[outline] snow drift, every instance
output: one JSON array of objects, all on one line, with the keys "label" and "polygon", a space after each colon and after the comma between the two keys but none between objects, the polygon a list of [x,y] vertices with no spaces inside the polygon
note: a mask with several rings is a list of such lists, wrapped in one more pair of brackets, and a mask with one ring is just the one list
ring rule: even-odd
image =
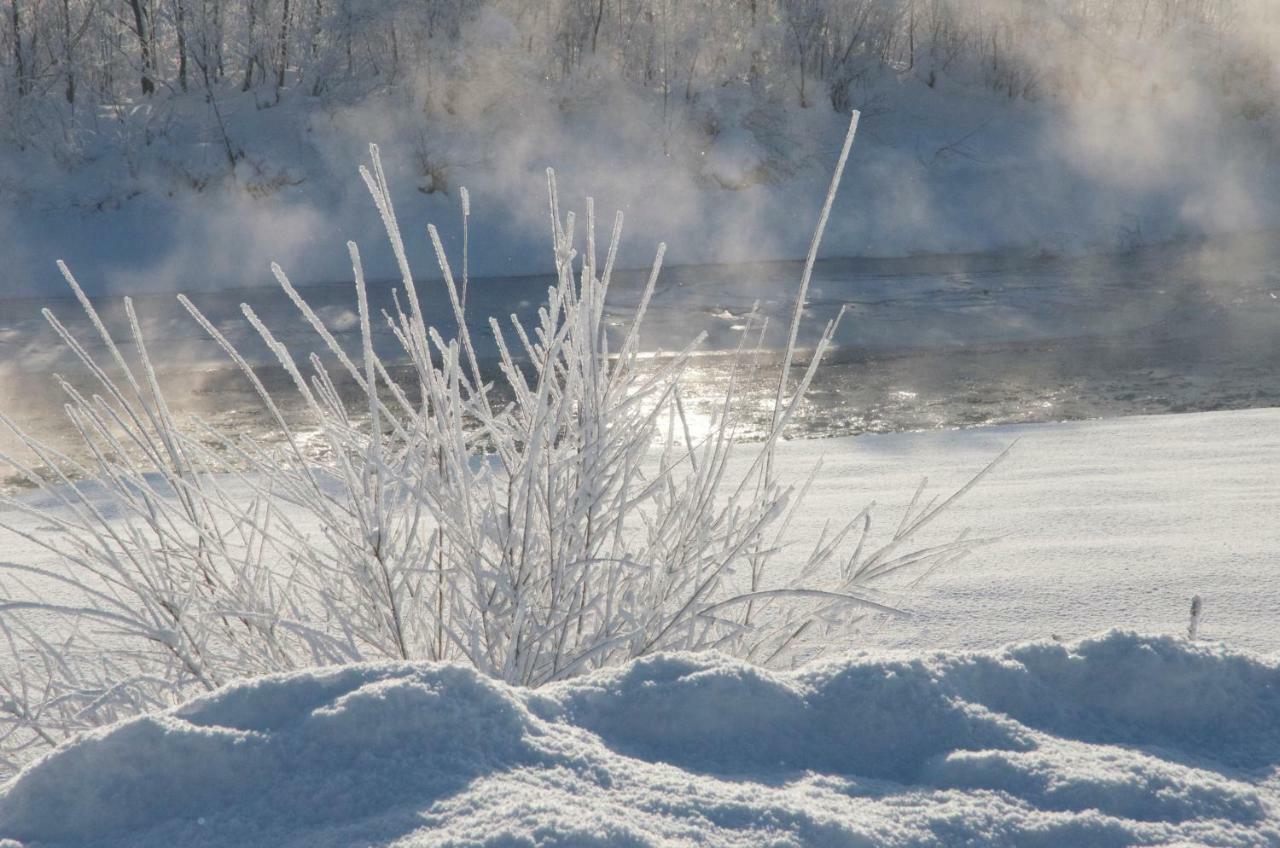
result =
[{"label": "snow drift", "polygon": [[91,732],[36,762],[0,793],[0,834],[34,845],[309,845],[388,844],[475,845],[1170,845],[1280,846],[1280,666],[1272,659],[1178,639],[1114,631],[1082,642],[1031,642],[994,652],[866,655],[778,674],[709,653],[658,655],[536,691],[507,686],[458,665],[376,664],[277,675],[231,686],[178,707]]}]

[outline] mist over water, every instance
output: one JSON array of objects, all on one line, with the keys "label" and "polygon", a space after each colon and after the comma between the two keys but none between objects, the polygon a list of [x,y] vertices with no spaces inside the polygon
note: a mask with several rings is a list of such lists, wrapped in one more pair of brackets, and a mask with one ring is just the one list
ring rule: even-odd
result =
[{"label": "mist over water", "polygon": [[[816,268],[799,342],[812,345],[818,328],[844,310],[836,347],[819,370],[791,436],[808,437],[1273,406],[1280,402],[1280,241],[1273,231],[1089,257],[1050,258],[1013,254],[958,255],[896,260],[822,260]],[[767,427],[799,262],[673,267],[664,274],[646,317],[642,345],[657,357],[683,349],[700,331],[708,334],[684,391],[693,421],[709,420],[734,367],[734,356],[753,305],[768,322],[759,356],[737,366],[742,398],[739,411],[746,434]],[[231,436],[281,437],[250,384],[171,297],[156,296],[139,299],[149,351],[167,351],[158,363],[162,387],[178,415],[209,422]],[[238,303],[245,300],[300,359],[313,351],[333,360],[282,292],[262,288],[198,295],[194,301],[243,352],[317,458],[325,453],[321,440],[306,440],[308,414],[290,379],[240,315]],[[512,313],[527,324],[545,296],[549,277],[475,278],[469,288],[470,329],[500,393],[502,384],[487,315]],[[5,369],[6,414],[76,457],[76,440],[47,377],[38,369]],[[346,350],[355,355],[360,344],[353,291],[336,284],[303,292]],[[90,375],[48,346],[52,333],[33,325],[0,328],[10,344],[28,331],[27,347],[53,357],[43,365],[85,391]],[[633,318],[645,275],[623,271],[610,289],[609,323],[620,337]],[[453,330],[442,285],[422,287],[424,313],[447,337]],[[108,359],[87,322],[63,300],[54,309],[96,357]],[[133,356],[119,300],[107,299],[99,307],[127,359]],[[365,414],[358,388],[334,369],[331,373],[357,421]],[[375,330],[375,347],[395,361],[396,340],[385,326]],[[393,282],[372,286],[374,311],[392,306]],[[21,477],[10,473],[2,485],[22,489]],[[2,450],[18,448],[8,437]]]},{"label": "mist over water", "polygon": [[[724,263],[802,256],[849,108],[864,111],[863,129],[824,247],[824,256],[894,256],[999,250],[1078,254],[1280,226],[1280,7],[1268,0],[766,0],[751,2],[640,0],[601,4],[599,20],[576,0],[483,2],[372,6],[355,22],[334,17],[294,21],[292,62],[283,79],[229,76],[207,93],[170,88],[139,100],[129,66],[110,79],[118,99],[93,122],[54,97],[15,100],[8,148],[0,146],[0,292],[40,296],[61,290],[51,259],[67,258],[92,291],[123,293],[270,285],[267,261],[280,261],[300,283],[346,280],[345,239],[364,244],[371,272],[390,276],[395,269],[355,170],[369,142],[381,143],[403,220],[418,229],[407,241],[417,269],[429,273],[434,263],[420,227],[433,220],[456,247],[458,186],[471,188],[477,219],[473,270],[486,275],[549,273],[544,167],[556,167],[567,203],[593,194],[601,212],[626,211],[623,265],[644,266],[658,240],[669,242],[673,262]],[[226,50],[266,50],[241,28],[253,0],[224,3]],[[177,49],[167,23],[155,35],[163,49]],[[225,146],[241,155],[229,169]]]}]

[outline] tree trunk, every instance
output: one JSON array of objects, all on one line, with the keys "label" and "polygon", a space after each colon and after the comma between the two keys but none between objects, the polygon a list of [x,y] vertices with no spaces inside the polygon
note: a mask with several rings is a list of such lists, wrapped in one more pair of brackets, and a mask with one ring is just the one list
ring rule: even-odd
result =
[{"label": "tree trunk", "polygon": [[391,48],[391,65],[390,76],[393,80],[397,78],[400,63],[399,42],[396,25],[394,16],[389,20],[389,37]]},{"label": "tree trunk", "polygon": [[149,96],[154,93],[155,87],[152,76],[153,72],[152,54],[148,32],[146,14],[142,6],[142,0],[128,0],[134,17],[135,29],[139,43],[142,63],[141,88],[143,94]]},{"label": "tree trunk", "polygon": [[180,88],[184,92],[188,90],[188,56],[185,14],[185,0],[173,0],[174,18],[179,65],[178,71]]},{"label": "tree trunk", "polygon": [[290,0],[283,0],[281,22],[278,39],[278,51],[276,73],[276,87],[278,92],[284,86],[288,57],[288,43],[290,16]]},{"label": "tree trunk", "polygon": [[598,0],[592,35],[591,50],[593,56],[596,52],[597,48],[598,37],[604,14],[605,0]]},{"label": "tree trunk", "polygon": [[214,0],[213,6],[214,10],[214,41],[216,60],[216,76],[219,81],[226,79],[226,62],[223,44],[224,25],[223,8],[221,0]]},{"label": "tree trunk", "polygon": [[318,61],[320,54],[320,44],[324,14],[322,0],[316,0],[315,5],[313,25],[311,30],[310,45],[310,60],[314,63]]},{"label": "tree trunk", "polygon": [[21,16],[19,0],[11,0],[11,17],[13,29],[13,51],[15,63],[15,72],[17,83],[17,90],[20,97],[25,96],[28,92],[28,84],[24,58],[21,30]]},{"label": "tree trunk", "polygon": [[914,70],[916,57],[915,33],[916,31],[916,10],[914,0],[909,7],[908,40],[908,70]]},{"label": "tree trunk", "polygon": [[74,57],[75,45],[79,38],[73,34],[73,30],[70,0],[63,0],[62,4],[63,22],[63,46],[64,76],[65,80],[64,95],[66,100],[69,104],[74,105],[76,96],[76,82]]},{"label": "tree trunk", "polygon": [[255,43],[257,19],[257,3],[253,0],[248,0],[248,33],[246,46],[247,52],[246,64],[241,88],[241,92],[247,92],[252,85],[253,70],[256,59],[256,47]]},{"label": "tree trunk", "polygon": [[344,34],[347,71],[348,79],[352,76],[354,71],[353,54],[353,32],[354,24],[348,3],[345,10],[345,30]]}]

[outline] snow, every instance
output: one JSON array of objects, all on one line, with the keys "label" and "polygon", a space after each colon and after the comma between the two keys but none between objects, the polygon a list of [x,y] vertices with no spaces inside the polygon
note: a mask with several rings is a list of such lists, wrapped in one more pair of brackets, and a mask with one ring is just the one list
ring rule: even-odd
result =
[{"label": "snow", "polygon": [[[1280,569],[1276,568],[1280,409],[1255,410],[790,442],[781,455],[798,474],[821,455],[824,465],[793,535],[808,539],[822,523],[877,498],[882,522],[891,523],[924,472],[939,489],[961,482],[1015,439],[1014,453],[932,529],[942,539],[963,527],[1001,540],[964,563],[932,576],[904,598],[912,618],[870,622],[815,661],[792,672],[768,672],[714,655],[665,655],[537,691],[508,688],[460,667],[377,665],[308,671],[238,684],[174,709],[95,731],[35,763],[0,792],[0,833],[30,845],[959,845],[1280,845],[1280,630]],[[1193,593],[1205,599],[1200,642],[1184,638]],[[40,554],[17,545],[4,558],[36,565]]]},{"label": "snow", "polygon": [[888,531],[924,474],[933,492],[948,492],[1013,443],[1011,455],[973,490],[936,520],[933,531],[940,540],[967,527],[978,537],[1000,540],[953,568],[929,576],[905,601],[915,616],[903,622],[880,622],[838,647],[855,647],[866,642],[920,651],[935,647],[990,648],[1014,641],[1051,637],[1076,638],[1117,626],[1149,632],[1182,632],[1188,624],[1192,595],[1203,596],[1202,636],[1265,652],[1280,652],[1280,528],[1275,521],[1280,503],[1280,408],[913,433],[793,442],[786,447],[800,470],[821,456],[825,465],[810,494],[815,508],[798,517],[793,529],[797,538],[811,538],[825,520],[875,500],[881,531]]},{"label": "snow", "polygon": [[[1244,649],[1280,654],[1280,527],[1274,520],[1280,509],[1280,408],[798,440],[783,444],[779,456],[790,480],[800,481],[819,459],[823,465],[791,527],[783,564],[803,561],[825,523],[835,524],[875,502],[870,545],[889,536],[923,477],[931,494],[953,492],[1012,444],[1012,452],[980,484],[941,514],[920,537],[921,544],[946,542],[967,528],[975,537],[996,540],[961,563],[933,574],[896,599],[912,616],[873,620],[844,639],[822,643],[833,653],[871,647],[919,652],[937,649],[993,649],[1012,642],[1059,637],[1072,640],[1118,626],[1145,632],[1185,632],[1194,594],[1203,597],[1202,636]],[[13,534],[6,534],[0,560],[44,567],[52,564],[52,554]],[[5,519],[26,531],[39,532],[42,521],[8,511]],[[99,498],[81,483],[103,514],[112,509],[105,491]],[[56,507],[45,495],[22,495],[34,506]],[[749,462],[749,450],[733,461]]]},{"label": "snow", "polygon": [[656,656],[537,692],[510,688],[462,667],[424,664],[370,665],[276,676],[232,686],[177,708],[91,733],[27,769],[0,797],[0,829],[30,845],[775,845],[1279,845],[1280,668],[1275,661],[1217,646],[1118,630],[1074,643],[1033,642],[988,652],[935,652],[912,657],[867,654],[776,674],[710,654]]}]

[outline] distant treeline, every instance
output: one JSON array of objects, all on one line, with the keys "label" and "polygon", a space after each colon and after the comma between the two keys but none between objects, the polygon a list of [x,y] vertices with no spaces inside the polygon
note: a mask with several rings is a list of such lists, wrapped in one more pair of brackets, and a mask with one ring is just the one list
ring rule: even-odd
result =
[{"label": "distant treeline", "polygon": [[1217,78],[1225,92],[1261,107],[1274,95],[1280,4],[1271,0],[0,0],[0,113],[10,116],[5,134],[10,142],[23,143],[25,135],[56,125],[67,138],[105,112],[185,92],[202,92],[211,99],[238,91],[259,91],[267,104],[298,94],[319,97],[459,73],[468,51],[500,50],[519,55],[525,66],[553,83],[584,74],[608,74],[671,99],[692,99],[707,88],[740,81],[806,105],[846,109],[858,104],[860,88],[887,72],[910,76],[931,87],[948,80],[987,87],[1010,98],[1087,97],[1116,79],[1155,92],[1165,83],[1165,62],[1171,54]]}]

